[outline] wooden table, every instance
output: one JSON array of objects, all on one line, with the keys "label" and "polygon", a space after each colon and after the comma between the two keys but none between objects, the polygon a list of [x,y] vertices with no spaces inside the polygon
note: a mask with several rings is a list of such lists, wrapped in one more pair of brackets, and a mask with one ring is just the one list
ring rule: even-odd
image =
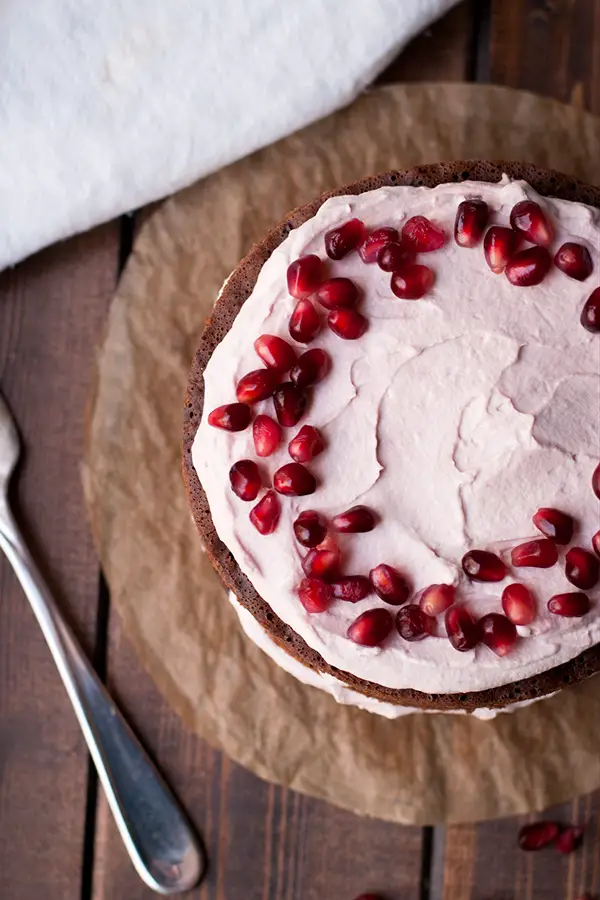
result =
[{"label": "wooden table", "polygon": [[[134,223],[129,216],[42,252],[0,277],[0,384],[18,420],[27,449],[15,491],[17,509],[34,548],[84,644],[144,742],[158,760],[204,838],[210,861],[209,875],[193,897],[214,900],[350,900],[365,890],[379,891],[389,900],[574,900],[587,889],[600,894],[600,795],[586,797],[553,811],[564,820],[591,820],[583,850],[566,859],[554,853],[526,855],[516,849],[517,819],[446,828],[408,828],[362,819],[257,779],[187,732],[141,669],[111,607],[89,534],[79,478],[84,412],[94,353],[117,278],[130,250]],[[0,561],[0,897],[4,900],[135,900],[152,896],[133,873],[97,784],[79,731],[39,629],[4,559]],[[384,81],[478,80],[530,89],[600,113],[600,0],[476,0],[461,4],[416,41],[389,67]]]}]

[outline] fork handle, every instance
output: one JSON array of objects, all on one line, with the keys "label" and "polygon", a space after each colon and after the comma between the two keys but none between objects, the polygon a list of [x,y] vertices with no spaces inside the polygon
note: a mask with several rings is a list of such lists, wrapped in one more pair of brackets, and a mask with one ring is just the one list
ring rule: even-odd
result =
[{"label": "fork handle", "polygon": [[199,881],[204,862],[198,842],[180,807],[100,681],[60,612],[50,591],[28,551],[9,510],[4,506],[0,511],[0,546],[7,557],[29,601],[47,642],[73,707],[124,844],[139,875],[150,888],[164,895],[180,893],[193,887]]}]

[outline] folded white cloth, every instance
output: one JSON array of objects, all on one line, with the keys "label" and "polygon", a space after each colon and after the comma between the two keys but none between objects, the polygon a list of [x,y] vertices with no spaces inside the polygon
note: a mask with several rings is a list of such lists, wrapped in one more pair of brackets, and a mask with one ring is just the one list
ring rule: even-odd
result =
[{"label": "folded white cloth", "polygon": [[3,0],[0,7],[0,269],[21,259],[41,247],[179,189],[202,176],[321,117],[351,101],[417,32],[454,4],[454,0],[214,0]]}]

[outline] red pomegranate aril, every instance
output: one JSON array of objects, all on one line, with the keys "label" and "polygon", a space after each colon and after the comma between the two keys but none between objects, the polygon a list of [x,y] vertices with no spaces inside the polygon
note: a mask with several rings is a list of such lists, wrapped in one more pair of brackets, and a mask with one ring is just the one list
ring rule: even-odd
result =
[{"label": "red pomegranate aril", "polygon": [[593,535],[591,542],[594,551],[600,559],[600,530]]},{"label": "red pomegranate aril", "polygon": [[309,299],[301,299],[296,305],[290,317],[289,324],[289,332],[292,338],[300,343],[310,343],[317,335],[321,331],[322,323],[319,314]]},{"label": "red pomegranate aril", "polygon": [[600,462],[593,473],[592,478],[592,488],[595,495],[600,499]]},{"label": "red pomegranate aril", "polygon": [[482,200],[474,199],[462,201],[458,206],[454,229],[455,242],[462,248],[473,248],[480,242],[489,218],[489,206]]},{"label": "red pomegranate aril", "polygon": [[327,524],[325,518],[316,511],[308,510],[301,513],[294,522],[293,528],[296,539],[303,547],[314,548],[325,539],[327,532]]},{"label": "red pomegranate aril", "polygon": [[318,547],[314,549],[311,549],[302,562],[302,567],[305,574],[311,577],[318,577],[330,582],[338,577],[339,571],[340,554],[338,549],[322,549]]},{"label": "red pomegranate aril", "polygon": [[534,620],[536,613],[536,604],[533,596],[527,587],[519,583],[514,583],[507,586],[502,593],[502,607],[504,612],[510,621],[516,625],[528,625]]},{"label": "red pomegranate aril", "polygon": [[311,494],[316,490],[316,480],[312,474],[301,464],[295,462],[284,465],[276,471],[273,477],[273,486],[278,493],[288,496],[303,496]]},{"label": "red pomegranate aril", "polygon": [[347,632],[347,636],[355,643],[364,646],[374,647],[380,645],[388,637],[392,630],[393,626],[393,620],[391,614],[386,609],[380,608],[374,608],[363,613],[350,625]]},{"label": "red pomegranate aril", "polygon": [[296,364],[290,373],[290,380],[298,387],[303,388],[319,382],[327,375],[331,367],[331,363],[329,355],[323,350],[319,348],[314,348],[304,352],[299,358]]},{"label": "red pomegranate aril", "polygon": [[274,491],[269,490],[250,512],[250,519],[252,523],[259,532],[264,535],[268,535],[275,531],[279,521],[281,510],[279,499]]},{"label": "red pomegranate aril", "polygon": [[392,273],[399,270],[408,263],[414,263],[415,258],[415,254],[413,250],[401,242],[389,242],[380,249],[377,256],[377,261],[379,268],[386,272]]},{"label": "red pomegranate aril", "polygon": [[446,233],[424,216],[417,215],[409,218],[402,228],[402,236],[405,242],[411,248],[418,253],[430,252],[439,249],[444,246],[446,239]]},{"label": "red pomegranate aril", "polygon": [[242,403],[253,404],[272,396],[279,382],[278,373],[266,368],[252,371],[243,376],[238,383],[236,389],[236,394],[238,401]]},{"label": "red pomegranate aril", "polygon": [[399,242],[400,238],[399,233],[396,228],[388,227],[382,227],[372,231],[358,249],[359,254],[364,263],[370,264],[376,262],[379,253],[386,244],[392,242]]},{"label": "red pomegranate aril", "polygon": [[553,229],[546,215],[536,202],[529,200],[524,200],[514,206],[510,214],[510,224],[514,230],[521,233],[529,242],[545,248],[551,244],[554,236]]},{"label": "red pomegranate aril", "polygon": [[580,321],[584,328],[593,333],[600,333],[600,287],[598,287],[592,293],[586,302],[582,310]]},{"label": "red pomegranate aril", "polygon": [[304,425],[288,445],[288,450],[290,455],[296,462],[300,463],[309,462],[322,452],[325,448],[325,443],[322,436],[316,427],[308,425]]},{"label": "red pomegranate aril", "polygon": [[244,403],[234,403],[221,406],[211,411],[208,417],[208,424],[213,427],[232,432],[238,432],[243,430],[249,425],[251,418],[251,407]]},{"label": "red pomegranate aril", "polygon": [[431,269],[424,265],[409,263],[404,266],[399,271],[392,273],[391,284],[391,290],[398,298],[408,300],[416,300],[422,298],[432,287],[435,281],[435,274]]},{"label": "red pomegranate aril", "polygon": [[566,552],[565,563],[565,574],[568,581],[575,586],[583,590],[588,590],[594,587],[598,581],[600,573],[600,565],[598,560],[592,553],[581,547],[573,547]]},{"label": "red pomegranate aril", "polygon": [[314,298],[324,307],[329,310],[353,307],[356,303],[358,299],[358,291],[355,284],[349,278],[337,277],[324,282],[314,294]]},{"label": "red pomegranate aril", "polygon": [[363,533],[368,532],[374,529],[377,523],[376,515],[368,507],[361,505],[357,505],[333,517],[331,521],[333,530],[342,533]]},{"label": "red pomegranate aril", "polygon": [[589,598],[585,593],[579,592],[566,592],[552,596],[546,605],[551,613],[565,617],[582,617],[590,610],[591,606]]},{"label": "red pomegranate aril", "polygon": [[408,600],[410,593],[410,587],[408,583],[398,570],[391,566],[386,564],[380,564],[371,570],[369,574],[369,579],[376,594],[383,600],[391,605],[400,605],[404,603]]},{"label": "red pomegranate aril", "polygon": [[258,467],[254,461],[246,459],[237,462],[232,466],[229,472],[229,477],[232,490],[239,498],[245,501],[251,501],[257,498],[261,485],[261,477]]},{"label": "red pomegranate aril", "polygon": [[367,597],[372,591],[372,586],[367,576],[355,575],[337,579],[331,583],[334,598],[344,601],[355,603]]},{"label": "red pomegranate aril", "polygon": [[554,257],[554,264],[569,277],[579,281],[583,281],[593,272],[593,264],[591,256],[588,249],[582,245],[574,242],[567,242],[559,248]]},{"label": "red pomegranate aril", "polygon": [[254,347],[257,354],[267,367],[282,373],[287,371],[295,365],[297,357],[294,348],[286,341],[278,336],[267,334],[262,334],[254,343]]},{"label": "red pomegranate aril", "polygon": [[336,309],[329,313],[328,320],[329,327],[338,337],[348,340],[354,340],[359,338],[364,334],[368,327],[368,322],[366,318],[359,313],[352,309]]},{"label": "red pomegranate aril", "polygon": [[568,826],[560,833],[555,842],[555,846],[558,851],[566,855],[572,853],[581,845],[583,837],[584,831],[583,827],[579,826]]},{"label": "red pomegranate aril", "polygon": [[518,637],[515,625],[510,619],[505,616],[498,613],[489,613],[481,618],[477,624],[480,640],[491,650],[497,655],[501,657],[505,656],[511,652],[516,644]]},{"label": "red pomegranate aril", "polygon": [[511,552],[511,561],[513,566],[520,567],[548,568],[556,564],[558,557],[558,553],[556,545],[554,541],[547,539],[536,539],[519,545],[513,548]]},{"label": "red pomegranate aril", "polygon": [[445,618],[445,624],[448,637],[452,645],[457,651],[464,652],[468,651],[474,648],[478,642],[479,638],[479,632],[477,624],[467,609],[461,606],[452,606],[446,611]]},{"label": "red pomegranate aril", "polygon": [[506,576],[507,571],[506,566],[502,560],[495,554],[489,551],[473,550],[463,556],[462,561],[462,567],[465,573],[470,579],[485,582],[497,582],[503,580]]},{"label": "red pomegranate aril", "polygon": [[302,417],[307,407],[308,399],[304,391],[291,382],[287,382],[279,386],[273,396],[274,407],[278,422],[285,427],[294,427]]},{"label": "red pomegranate aril", "polygon": [[505,269],[505,275],[514,286],[524,287],[537,285],[542,281],[550,269],[551,259],[549,252],[543,247],[535,246],[526,249],[514,254],[509,260]]},{"label": "red pomegranate aril", "polygon": [[554,508],[539,508],[532,518],[535,527],[547,538],[552,540],[559,545],[568,544],[572,538],[574,527],[574,521],[572,517]]},{"label": "red pomegranate aril", "polygon": [[325,233],[325,247],[327,255],[334,260],[340,260],[365,241],[366,230],[362,221],[356,218],[353,218],[342,225]]},{"label": "red pomegranate aril", "polygon": [[256,454],[262,458],[270,456],[277,448],[280,442],[282,433],[280,425],[268,415],[260,414],[255,419],[253,423],[253,438]]},{"label": "red pomegranate aril", "polygon": [[416,604],[409,604],[398,611],[396,618],[396,627],[399,634],[403,639],[410,642],[420,640],[433,633],[435,629],[435,620],[429,616]]},{"label": "red pomegranate aril", "polygon": [[504,271],[509,260],[516,251],[519,241],[519,235],[511,228],[500,226],[493,226],[485,233],[484,244],[484,256],[487,264],[494,274],[500,274]]},{"label": "red pomegranate aril", "polygon": [[298,587],[297,592],[301,603],[307,612],[314,614],[322,613],[327,610],[333,600],[333,593],[330,585],[321,579],[314,577],[308,577],[303,579]]},{"label": "red pomegranate aril", "polygon": [[455,589],[453,585],[443,584],[433,584],[424,590],[419,601],[420,608],[429,616],[435,617],[446,611],[454,602],[455,598]]},{"label": "red pomegranate aril", "polygon": [[561,828],[560,823],[549,821],[541,821],[522,826],[518,834],[518,843],[521,850],[528,851],[535,851],[540,850],[554,843],[560,834]]},{"label": "red pomegranate aril", "polygon": [[287,285],[289,293],[295,298],[300,300],[308,297],[315,292],[321,283],[324,277],[324,271],[323,264],[320,258],[316,254],[311,254],[299,258],[290,264],[287,270]]}]

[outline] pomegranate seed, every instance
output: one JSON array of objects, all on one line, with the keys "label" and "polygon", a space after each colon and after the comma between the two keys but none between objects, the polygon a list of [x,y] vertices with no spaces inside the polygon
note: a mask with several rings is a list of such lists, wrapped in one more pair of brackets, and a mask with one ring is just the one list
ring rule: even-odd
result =
[{"label": "pomegranate seed", "polygon": [[455,597],[455,589],[453,585],[443,584],[434,584],[425,589],[421,596],[419,603],[421,609],[428,615],[433,617],[437,616],[446,610],[454,603]]},{"label": "pomegranate seed", "polygon": [[295,462],[284,465],[276,471],[273,477],[273,486],[278,493],[288,496],[303,496],[311,494],[316,490],[316,480],[312,474],[301,464]]},{"label": "pomegranate seed", "polygon": [[301,581],[297,591],[300,601],[307,612],[312,613],[321,613],[327,610],[333,599],[333,593],[330,585],[321,579],[314,577],[307,577]]},{"label": "pomegranate seed", "polygon": [[425,266],[417,264],[406,264],[402,269],[392,274],[391,283],[391,289],[394,294],[401,299],[410,300],[420,299],[430,290],[435,281],[435,276],[433,271]]},{"label": "pomegranate seed", "polygon": [[458,205],[454,229],[454,235],[456,243],[463,248],[473,248],[480,242],[489,217],[489,209],[487,203],[481,200],[476,199],[463,201]]},{"label": "pomegranate seed", "polygon": [[429,616],[416,604],[409,604],[398,611],[396,618],[396,627],[400,636],[405,640],[410,642],[422,639],[428,635],[433,633],[435,629],[435,620]]},{"label": "pomegranate seed", "polygon": [[496,554],[488,551],[476,550],[472,550],[463,556],[462,561],[462,567],[465,573],[470,579],[485,582],[498,582],[505,578],[507,571],[505,564]]},{"label": "pomegranate seed", "polygon": [[261,477],[258,467],[254,461],[246,459],[239,461],[232,466],[229,472],[229,477],[232,490],[239,498],[245,501],[251,501],[257,498],[261,485]]},{"label": "pomegranate seed", "polygon": [[399,270],[407,263],[414,263],[415,258],[415,254],[413,250],[401,242],[389,242],[380,249],[377,258],[378,267],[385,272],[395,272]]},{"label": "pomegranate seed", "polygon": [[359,575],[347,576],[332,582],[333,596],[337,599],[353,603],[355,603],[367,597],[372,591],[371,583],[367,577]]},{"label": "pomegranate seed", "polygon": [[332,526],[335,531],[343,533],[363,533],[368,532],[374,529],[377,521],[373,512],[367,506],[357,505],[340,514],[336,515],[332,520]]},{"label": "pomegranate seed", "polygon": [[515,252],[519,242],[519,235],[510,228],[501,226],[492,226],[486,233],[484,240],[484,256],[487,263],[491,270],[496,274],[500,274],[504,271],[509,260]]},{"label": "pomegranate seed", "polygon": [[393,627],[393,620],[391,615],[386,609],[380,608],[374,608],[362,613],[349,627],[347,633],[348,637],[355,643],[364,646],[378,646],[388,637]]},{"label": "pomegranate seed", "polygon": [[308,400],[305,392],[291,382],[287,382],[279,386],[273,396],[275,412],[279,423],[286,427],[294,427],[302,417],[306,409]]},{"label": "pomegranate seed", "polygon": [[330,356],[324,350],[317,348],[313,348],[303,353],[299,358],[297,363],[291,371],[290,376],[291,381],[298,387],[302,388],[307,387],[322,380],[329,373],[331,366]]},{"label": "pomegranate seed", "polygon": [[489,613],[481,618],[478,623],[478,627],[480,639],[483,643],[497,655],[501,657],[505,656],[512,651],[517,641],[518,636],[515,625],[506,616],[496,613]]},{"label": "pomegranate seed", "polygon": [[214,427],[233,432],[238,432],[243,430],[249,425],[251,418],[251,409],[246,403],[233,403],[218,407],[211,412],[208,417],[208,424]]},{"label": "pomegranate seed", "polygon": [[252,371],[243,376],[238,383],[236,389],[236,395],[239,402],[244,403],[252,404],[268,398],[273,394],[278,384],[278,373],[266,368]]},{"label": "pomegranate seed", "polygon": [[560,833],[555,842],[556,847],[562,854],[569,854],[575,851],[581,845],[583,837],[584,831],[583,827],[579,826],[568,826]]},{"label": "pomegranate seed", "polygon": [[322,549],[318,548],[311,549],[302,562],[302,566],[304,573],[308,576],[321,578],[329,582],[336,579],[339,574],[339,566],[340,556],[338,548],[330,549]]},{"label": "pomegranate seed", "polygon": [[554,257],[554,264],[567,275],[572,278],[579,281],[583,281],[593,272],[593,265],[591,256],[587,248],[580,244],[572,242],[567,242],[559,248]]},{"label": "pomegranate seed", "polygon": [[600,530],[594,534],[591,541],[594,551],[599,558],[600,556]]},{"label": "pomegranate seed", "polygon": [[407,244],[417,253],[429,252],[439,249],[444,246],[446,239],[446,234],[442,229],[436,226],[424,216],[417,215],[409,218],[402,228],[402,236]]},{"label": "pomegranate seed", "polygon": [[584,328],[592,333],[596,333],[600,332],[600,287],[597,287],[592,293],[586,302],[582,310],[580,321]]},{"label": "pomegranate seed", "polygon": [[323,283],[313,297],[324,307],[329,310],[340,308],[349,308],[356,304],[358,297],[358,291],[355,284],[349,279],[340,277],[341,278],[333,278]]},{"label": "pomegranate seed", "polygon": [[300,343],[310,343],[317,335],[321,329],[321,320],[319,314],[312,303],[307,299],[302,299],[296,304],[289,321],[289,332],[292,338]]},{"label": "pomegranate seed", "polygon": [[533,286],[538,284],[544,279],[551,265],[551,257],[547,250],[543,247],[534,246],[521,251],[513,255],[509,260],[505,269],[506,278],[515,286]]},{"label": "pomegranate seed", "polygon": [[508,619],[516,625],[528,625],[534,620],[536,613],[536,605],[533,596],[527,587],[519,583],[514,583],[507,586],[504,590],[502,596],[502,607]]},{"label": "pomegranate seed", "polygon": [[582,617],[590,610],[591,606],[590,600],[586,594],[581,592],[567,592],[555,595],[549,600],[547,605],[550,612],[565,617]]},{"label": "pomegranate seed", "polygon": [[324,276],[323,265],[321,259],[316,255],[312,254],[301,257],[290,264],[287,270],[287,285],[289,293],[295,298],[300,300],[309,297],[318,288],[322,281]]},{"label": "pomegranate seed", "polygon": [[330,328],[338,337],[348,340],[354,340],[360,338],[365,332],[368,326],[368,322],[366,318],[359,313],[352,309],[336,309],[329,313],[328,322]]},{"label": "pomegranate seed", "polygon": [[546,821],[541,821],[522,826],[518,834],[518,841],[520,849],[527,851],[535,851],[540,850],[554,843],[560,834],[561,827],[558,822]]},{"label": "pomegranate seed", "polygon": [[250,512],[250,520],[257,530],[263,535],[267,535],[275,531],[280,517],[281,509],[279,500],[274,491],[268,490],[263,497]]},{"label": "pomegranate seed", "polygon": [[382,227],[372,231],[358,249],[359,254],[364,263],[368,264],[376,262],[379,253],[386,244],[392,242],[399,242],[400,237],[398,232],[395,228],[387,227]]},{"label": "pomegranate seed", "polygon": [[315,427],[308,425],[304,425],[300,430],[296,436],[288,445],[288,450],[290,455],[296,462],[300,463],[309,462],[324,450],[325,443],[319,431]]},{"label": "pomegranate seed", "polygon": [[572,517],[554,508],[539,508],[532,519],[535,526],[545,537],[550,539],[559,544],[568,544],[572,538],[574,527],[574,521]]},{"label": "pomegranate seed", "polygon": [[288,342],[281,338],[274,335],[265,334],[258,337],[254,343],[254,347],[257,354],[266,366],[279,372],[285,372],[292,368],[296,362],[296,353],[294,349]]},{"label": "pomegranate seed", "polygon": [[376,594],[383,600],[391,605],[400,605],[404,603],[408,600],[410,592],[410,587],[406,580],[396,569],[389,565],[385,564],[380,564],[370,571],[369,578]]},{"label": "pomegranate seed", "polygon": [[597,558],[590,552],[580,547],[574,547],[568,550],[565,559],[565,572],[567,580],[575,586],[583,590],[587,590],[593,588],[597,583],[600,573],[600,565]]},{"label": "pomegranate seed", "polygon": [[253,439],[256,453],[260,457],[268,457],[276,450],[280,442],[282,433],[279,424],[267,415],[261,414],[256,417],[253,423]]},{"label": "pomegranate seed", "polygon": [[366,233],[365,227],[362,221],[356,218],[353,218],[337,228],[328,231],[325,235],[325,247],[327,255],[334,260],[340,260],[357,247],[364,241]]},{"label": "pomegranate seed", "polygon": [[310,510],[303,512],[298,516],[293,525],[294,534],[298,542],[302,545],[309,548],[314,548],[323,541],[326,536],[327,530],[327,525],[323,516],[317,512]]},{"label": "pomegranate seed", "polygon": [[529,242],[545,248],[549,246],[553,239],[553,229],[545,214],[538,204],[530,200],[525,200],[516,204],[513,208],[510,215],[510,224],[514,230],[523,234]]},{"label": "pomegranate seed", "polygon": [[548,568],[554,565],[558,559],[558,553],[556,545],[553,541],[546,539],[537,539],[521,544],[511,550],[511,561],[513,566],[520,567]]},{"label": "pomegranate seed", "polygon": [[596,496],[600,499],[600,462],[594,471],[592,478],[592,488]]},{"label": "pomegranate seed", "polygon": [[452,606],[446,611],[445,618],[445,624],[449,640],[454,648],[460,652],[464,652],[473,649],[478,642],[479,638],[479,633],[477,624],[467,609],[461,606]]}]

